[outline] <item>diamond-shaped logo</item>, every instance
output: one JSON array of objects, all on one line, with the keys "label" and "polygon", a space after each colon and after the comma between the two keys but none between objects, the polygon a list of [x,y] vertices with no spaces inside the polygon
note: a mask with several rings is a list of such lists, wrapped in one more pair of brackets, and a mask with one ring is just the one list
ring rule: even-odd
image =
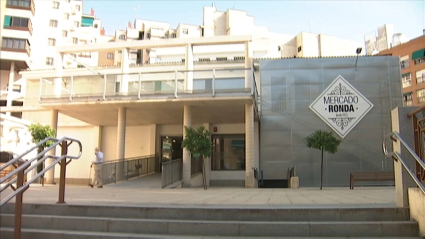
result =
[{"label": "diamond-shaped logo", "polygon": [[310,105],[310,109],[314,112],[325,122],[343,139],[355,126],[372,108],[373,104],[369,101],[341,76],[339,75],[315,101]]}]

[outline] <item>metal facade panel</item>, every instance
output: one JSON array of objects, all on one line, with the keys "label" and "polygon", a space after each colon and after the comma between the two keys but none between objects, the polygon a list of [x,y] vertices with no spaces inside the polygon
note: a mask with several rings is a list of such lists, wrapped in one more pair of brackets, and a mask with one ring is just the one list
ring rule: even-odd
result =
[{"label": "metal facade panel", "polygon": [[385,158],[382,152],[382,137],[391,131],[391,121],[390,112],[394,108],[402,105],[402,97],[401,76],[398,57],[386,56],[377,57],[359,57],[355,68],[356,57],[320,58],[301,58],[274,60],[260,60],[261,96],[261,107],[262,111],[260,149],[260,167],[264,172],[264,179],[286,179],[287,168],[295,164],[301,187],[318,187],[320,183],[320,150],[310,149],[306,146],[305,138],[311,133],[317,130],[334,131],[312,111],[308,107],[339,74],[343,77],[358,91],[368,99],[374,106],[343,140],[336,154],[325,154],[324,169],[324,186],[349,186],[349,172],[365,171],[393,171],[393,164],[391,160]]}]

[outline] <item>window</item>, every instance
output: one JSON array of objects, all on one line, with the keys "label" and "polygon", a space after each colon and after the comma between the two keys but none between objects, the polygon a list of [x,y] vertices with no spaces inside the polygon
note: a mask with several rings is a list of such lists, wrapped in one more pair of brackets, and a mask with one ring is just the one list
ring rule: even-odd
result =
[{"label": "window", "polygon": [[298,52],[301,52],[302,48],[300,45],[298,48]]},{"label": "window", "polygon": [[403,69],[407,67],[409,67],[410,63],[409,65],[409,56],[407,55],[408,56],[404,56],[400,58],[400,63],[401,69]]},{"label": "window", "polygon": [[58,25],[58,21],[56,20],[50,20],[49,23],[49,27],[57,27]]},{"label": "window", "polygon": [[79,11],[81,10],[81,6],[80,5],[76,5],[75,8],[78,12]]},{"label": "window", "polygon": [[210,58],[199,58],[199,61],[202,62],[210,61]]},{"label": "window", "polygon": [[125,35],[120,35],[119,38],[121,40],[125,40]]},{"label": "window", "polygon": [[79,21],[74,21],[74,25],[73,23],[74,27],[78,28],[79,26]]},{"label": "window", "polygon": [[23,18],[12,16],[5,16],[4,21],[4,27],[9,28],[7,27],[11,27],[28,28],[29,26],[29,19],[27,18]]},{"label": "window", "polygon": [[98,28],[98,24],[94,24],[94,28]]},{"label": "window", "polygon": [[419,103],[425,102],[425,89],[421,89],[416,91],[417,99]]},{"label": "window", "polygon": [[64,13],[64,20],[69,20],[69,16],[71,16],[67,13]]},{"label": "window", "polygon": [[118,53],[122,53],[122,50],[118,50]]},{"label": "window", "polygon": [[402,86],[403,88],[410,87],[411,85],[411,73],[405,73],[407,74],[403,74],[402,77]]},{"label": "window", "polygon": [[147,39],[150,39],[151,37],[151,33],[147,33]]},{"label": "window", "polygon": [[245,135],[212,135],[213,145],[213,152],[212,156],[211,163],[212,170],[245,170]]},{"label": "window", "polygon": [[425,69],[418,71],[416,71],[416,80],[418,84],[421,83],[425,83]]},{"label": "window", "polygon": [[59,2],[53,1],[53,8],[55,9],[59,9],[59,4],[60,6]]},{"label": "window", "polygon": [[15,49],[24,50],[26,49],[27,41],[26,39],[22,39],[8,38],[3,38],[2,43],[2,48],[5,49]]},{"label": "window", "polygon": [[167,32],[164,36],[165,39],[168,39],[169,38],[169,34]]},{"label": "window", "polygon": [[91,53],[89,52],[82,52],[84,53],[79,53],[78,56],[81,57],[87,58],[91,58]]},{"label": "window", "polygon": [[245,60],[245,57],[243,56],[238,56],[234,57],[234,60]]},{"label": "window", "polygon": [[56,44],[56,39],[52,38],[48,38],[48,46],[55,46]]},{"label": "window", "polygon": [[408,106],[412,105],[412,92],[408,92],[408,93],[403,94],[403,104],[404,106]]},{"label": "window", "polygon": [[78,38],[74,37],[72,39],[73,44],[78,44]]},{"label": "window", "polygon": [[420,64],[425,62],[425,48],[420,50],[419,50],[412,53],[412,61],[413,59],[415,64]]},{"label": "window", "polygon": [[176,33],[172,33],[171,36],[171,38],[176,38]]},{"label": "window", "polygon": [[7,6],[25,7],[30,7],[31,5],[31,0],[7,0]]},{"label": "window", "polygon": [[62,37],[67,37],[68,33],[66,30],[62,30]]},{"label": "window", "polygon": [[216,60],[219,61],[226,61],[229,59],[226,57],[217,57]]},{"label": "window", "polygon": [[112,53],[107,53],[107,59],[113,59],[114,58],[114,54]]},{"label": "window", "polygon": [[54,65],[54,59],[51,57],[47,57],[46,60],[46,65]]},{"label": "window", "polygon": [[182,33],[187,35],[188,33],[188,28],[183,28],[182,31]]}]

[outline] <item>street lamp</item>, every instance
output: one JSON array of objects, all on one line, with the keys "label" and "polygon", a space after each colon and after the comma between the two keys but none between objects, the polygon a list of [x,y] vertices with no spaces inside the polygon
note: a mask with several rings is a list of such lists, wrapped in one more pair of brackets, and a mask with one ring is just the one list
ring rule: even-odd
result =
[{"label": "street lamp", "polygon": [[359,54],[362,52],[362,48],[360,47],[356,49],[356,53],[357,55],[355,65],[355,72],[357,69],[356,70],[357,65],[357,62]]}]

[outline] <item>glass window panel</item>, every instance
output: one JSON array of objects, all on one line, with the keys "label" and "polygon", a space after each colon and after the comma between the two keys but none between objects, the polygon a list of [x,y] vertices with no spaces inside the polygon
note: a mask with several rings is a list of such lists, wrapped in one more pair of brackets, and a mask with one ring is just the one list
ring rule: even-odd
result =
[{"label": "glass window panel", "polygon": [[212,166],[212,170],[245,170],[245,140],[244,135],[218,135],[213,137],[213,147]]},{"label": "glass window panel", "polygon": [[14,39],[13,42],[13,47],[11,48],[18,49],[19,47],[19,41],[21,40],[17,39]]},{"label": "glass window panel", "polygon": [[28,19],[26,18],[21,18],[20,26],[23,27],[28,27]]},{"label": "glass window panel", "polygon": [[7,39],[7,48],[13,48],[13,39]]},{"label": "glass window panel", "polygon": [[19,41],[19,49],[25,49],[26,41],[27,40],[23,40],[23,39]]}]

